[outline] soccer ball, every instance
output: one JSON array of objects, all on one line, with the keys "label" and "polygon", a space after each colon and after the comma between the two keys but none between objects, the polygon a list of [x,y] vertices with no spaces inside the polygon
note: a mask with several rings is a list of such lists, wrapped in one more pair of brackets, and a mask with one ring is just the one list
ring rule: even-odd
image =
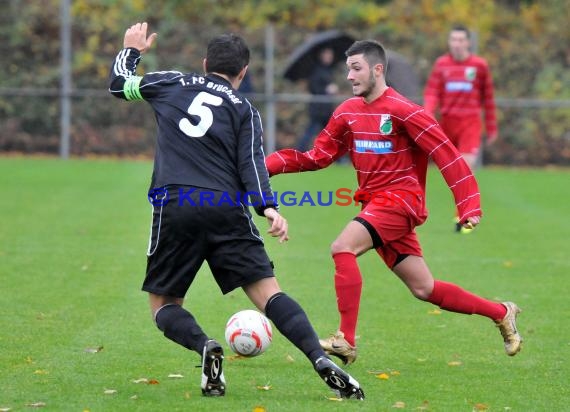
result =
[{"label": "soccer ball", "polygon": [[257,356],[265,352],[270,345],[272,340],[272,328],[268,319],[261,313],[255,310],[242,310],[231,316],[226,325],[225,332],[225,337],[226,341],[232,350],[239,355],[249,357]]}]

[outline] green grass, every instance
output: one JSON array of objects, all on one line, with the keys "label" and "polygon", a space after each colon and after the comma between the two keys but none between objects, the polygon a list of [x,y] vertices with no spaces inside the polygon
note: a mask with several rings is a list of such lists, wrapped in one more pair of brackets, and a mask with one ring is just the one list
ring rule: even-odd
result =
[{"label": "green grass", "polygon": [[[359,326],[359,359],[349,370],[365,388],[366,402],[328,401],[330,394],[301,353],[278,334],[268,352],[259,358],[226,361],[227,397],[216,400],[200,397],[198,356],[166,340],[152,324],[145,296],[139,289],[144,273],[150,211],[145,194],[152,167],[151,162],[0,158],[1,217],[0,236],[0,409],[30,410],[29,403],[44,402],[46,411],[251,411],[258,405],[269,411],[390,411],[397,402],[404,402],[406,411],[426,406],[433,411],[469,411],[486,406],[488,411],[570,411],[568,383],[570,338],[568,297],[570,264],[568,240],[570,203],[569,170],[482,169],[478,174],[483,195],[485,218],[474,234],[465,237],[452,232],[452,198],[437,170],[431,170],[428,189],[430,219],[419,231],[427,262],[437,278],[454,282],[487,298],[515,300],[524,310],[518,325],[525,339],[524,352],[513,358],[505,356],[498,330],[485,318],[448,313],[430,314],[434,307],[414,299],[373,252],[359,258],[365,281]],[[289,219],[291,242],[280,246],[273,238],[266,241],[282,287],[303,305],[320,336],[335,330],[338,321],[332,280],[333,268],[328,251],[331,241],[357,211],[355,207],[305,207],[283,207],[282,212]],[[223,297],[205,268],[188,294],[187,304],[210,335],[223,340],[223,324],[234,311],[251,307],[240,290]],[[354,188],[354,170],[336,165],[318,173],[274,177],[274,190],[327,191],[343,187]],[[383,381],[368,371],[386,372],[391,378]],[[159,384],[132,383],[139,378],[156,379]],[[85,349],[103,346],[99,353],[88,353]],[[168,374],[183,374],[183,379],[169,379]],[[268,392],[255,387],[270,384]],[[257,224],[264,231],[265,221]],[[105,389],[118,391],[107,395]]]}]

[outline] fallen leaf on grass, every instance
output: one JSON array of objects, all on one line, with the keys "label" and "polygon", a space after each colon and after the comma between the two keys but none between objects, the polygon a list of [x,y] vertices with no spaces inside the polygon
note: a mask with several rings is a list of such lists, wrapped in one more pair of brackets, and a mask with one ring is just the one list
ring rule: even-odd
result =
[{"label": "fallen leaf on grass", "polygon": [[176,379],[180,379],[185,377],[181,374],[169,374],[168,377],[169,378]]},{"label": "fallen leaf on grass", "polygon": [[422,405],[417,407],[416,410],[421,410],[421,411],[425,410],[429,410],[429,402],[426,400],[425,399],[422,403]]},{"label": "fallen leaf on grass", "polygon": [[272,386],[268,384],[261,386],[256,386],[257,389],[260,390],[268,391],[272,389]]},{"label": "fallen leaf on grass", "polygon": [[236,354],[234,355],[228,356],[224,358],[225,360],[229,361],[233,361],[241,359],[245,359],[246,357]]},{"label": "fallen leaf on grass", "polygon": [[286,360],[289,362],[294,362],[295,360],[292,356],[288,354],[286,357]]},{"label": "fallen leaf on grass", "polygon": [[34,371],[34,374],[41,375],[46,375],[50,373],[46,370],[40,369]]},{"label": "fallen leaf on grass", "polygon": [[406,405],[405,403],[401,401],[396,401],[394,405],[391,406],[394,408],[403,409],[407,406]]},{"label": "fallen leaf on grass", "polygon": [[159,384],[159,381],[155,379],[139,378],[131,381],[136,384],[143,383],[151,385],[154,385]]},{"label": "fallen leaf on grass", "polygon": [[35,402],[33,403],[29,403],[24,406],[26,406],[36,408],[45,407],[46,405],[46,403],[44,402]]},{"label": "fallen leaf on grass", "polygon": [[266,411],[265,407],[261,406],[255,406],[252,411],[253,412],[266,412]]},{"label": "fallen leaf on grass", "polygon": [[386,380],[390,378],[390,376],[399,376],[401,373],[399,371],[393,370],[395,371],[387,371],[389,372],[381,371],[366,371],[370,374],[371,374],[375,375],[377,378],[381,379]]},{"label": "fallen leaf on grass", "polygon": [[344,400],[342,398],[334,397],[326,397],[326,399],[328,399],[330,401],[337,401],[339,402]]},{"label": "fallen leaf on grass", "polygon": [[434,309],[427,312],[429,313],[427,314],[432,315],[441,315],[442,313],[443,312],[437,309]]},{"label": "fallen leaf on grass", "polygon": [[89,347],[84,349],[84,352],[89,353],[98,353],[102,351],[103,350],[103,346],[98,346],[100,347]]},{"label": "fallen leaf on grass", "polygon": [[191,397],[191,396],[190,392],[185,392],[184,397],[186,399],[190,399]]},{"label": "fallen leaf on grass", "polygon": [[105,395],[112,395],[117,393],[118,391],[114,389],[105,389],[104,392]]},{"label": "fallen leaf on grass", "polygon": [[11,408],[7,407],[0,407],[0,412],[7,412],[11,411]]},{"label": "fallen leaf on grass", "polygon": [[138,399],[138,395],[133,395],[129,398],[132,400],[137,400]]},{"label": "fallen leaf on grass", "polygon": [[473,410],[476,411],[485,411],[489,409],[489,406],[485,404],[481,403],[475,403],[477,404],[473,405]]},{"label": "fallen leaf on grass", "polygon": [[29,356],[25,358],[25,362],[29,364],[30,364],[34,362],[32,358]]},{"label": "fallen leaf on grass", "polygon": [[452,361],[448,362],[448,365],[451,366],[458,366],[462,365],[462,362],[460,361]]}]

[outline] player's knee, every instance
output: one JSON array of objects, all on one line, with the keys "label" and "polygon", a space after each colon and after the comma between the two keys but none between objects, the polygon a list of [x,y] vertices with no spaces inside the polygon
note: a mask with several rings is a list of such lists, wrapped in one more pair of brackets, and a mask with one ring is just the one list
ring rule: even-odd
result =
[{"label": "player's knee", "polygon": [[417,286],[413,286],[409,287],[410,292],[412,293],[414,297],[420,300],[425,301],[430,297],[433,288],[428,287],[428,286],[419,285]]},{"label": "player's knee", "polygon": [[167,320],[170,316],[168,315],[182,306],[174,302],[169,302],[162,305],[154,307],[151,304],[151,311],[153,320],[156,326],[162,331],[164,331],[164,322],[159,319],[160,317]]},{"label": "player's knee", "polygon": [[354,253],[349,244],[342,240],[337,238],[331,245],[330,249],[331,253],[333,256],[338,253],[347,252],[349,252]]}]

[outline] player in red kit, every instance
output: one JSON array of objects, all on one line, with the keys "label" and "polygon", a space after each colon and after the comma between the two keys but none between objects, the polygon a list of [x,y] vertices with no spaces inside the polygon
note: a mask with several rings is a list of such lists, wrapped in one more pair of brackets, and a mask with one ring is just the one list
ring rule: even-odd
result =
[{"label": "player in red kit", "polygon": [[[470,32],[465,26],[456,26],[451,29],[448,38],[449,53],[439,57],[436,61],[429,76],[424,93],[424,106],[427,113],[434,116],[439,106],[441,128],[457,148],[473,171],[476,167],[481,145],[482,124],[481,113],[485,111],[485,123],[487,142],[492,143],[498,138],[498,134],[492,77],[486,60],[470,52]],[[461,228],[459,221],[455,230],[466,233],[470,231]]]},{"label": "player in red kit", "polygon": [[487,140],[491,143],[497,139],[498,135],[492,76],[486,60],[470,52],[470,33],[468,29],[462,26],[455,26],[450,32],[448,39],[449,52],[436,60],[428,80],[424,94],[424,103],[425,109],[428,114],[434,115],[438,107],[441,114],[441,127],[463,156],[471,168],[474,169],[481,144],[482,121],[481,114],[484,109]]},{"label": "player in red kit", "polygon": [[516,318],[520,310],[513,302],[494,302],[472,294],[453,284],[434,279],[424,260],[414,228],[426,221],[425,186],[428,156],[436,163],[453,194],[461,221],[465,226],[474,227],[479,223],[481,215],[480,196],[476,180],[467,164],[432,116],[428,115],[423,108],[386,86],[385,79],[386,57],[384,48],[374,40],[356,41],[347,51],[348,80],[352,83],[354,97],[347,100],[337,107],[326,126],[317,137],[313,148],[305,153],[290,148],[278,151],[265,158],[270,175],[317,170],[328,166],[347,152],[357,172],[358,188],[355,198],[362,202],[362,210],[343,230],[332,244],[331,251],[335,266],[334,278],[340,322],[337,334],[321,342],[322,347],[330,354],[340,357],[344,363],[353,363],[357,356],[355,337],[362,285],[362,278],[357,262],[357,257],[374,248],[385,263],[406,285],[416,298],[435,304],[448,311],[485,316],[493,320],[500,329],[507,354],[512,356],[520,351],[522,339],[516,328]]}]

